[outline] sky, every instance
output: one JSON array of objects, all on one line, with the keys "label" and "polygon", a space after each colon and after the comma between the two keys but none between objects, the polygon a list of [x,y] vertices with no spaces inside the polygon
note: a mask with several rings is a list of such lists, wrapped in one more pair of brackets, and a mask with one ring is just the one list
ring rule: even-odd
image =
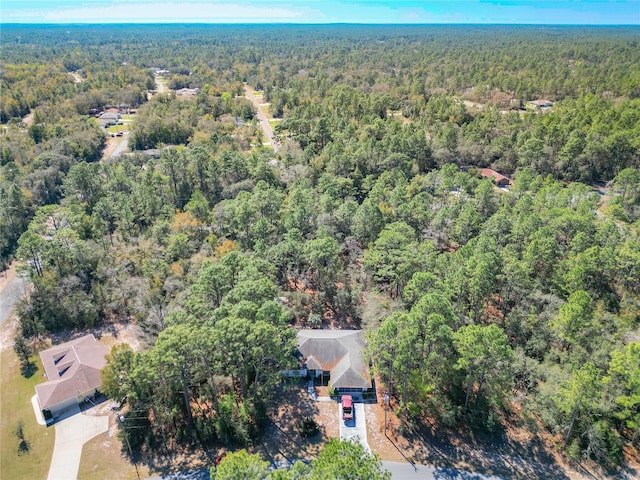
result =
[{"label": "sky", "polygon": [[314,23],[431,24],[437,23],[516,24],[640,25],[640,0],[448,0],[426,1],[402,0],[346,0],[340,1],[300,0],[39,0],[0,0],[0,23]]}]

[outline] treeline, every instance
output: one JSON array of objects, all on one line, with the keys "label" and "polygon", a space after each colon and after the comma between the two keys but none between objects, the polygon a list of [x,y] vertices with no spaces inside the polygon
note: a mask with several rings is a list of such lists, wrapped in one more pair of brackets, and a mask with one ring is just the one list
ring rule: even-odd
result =
[{"label": "treeline", "polygon": [[500,411],[510,411],[515,396],[528,412],[540,417],[550,430],[562,434],[564,446],[576,457],[583,451],[610,467],[621,460],[623,442],[638,437],[638,411],[628,408],[638,378],[637,343],[624,341],[628,328],[637,325],[638,267],[636,251],[640,251],[637,234],[620,229],[612,220],[598,220],[596,194],[578,183],[568,188],[520,172],[511,193],[498,201],[492,191],[478,186],[471,195],[458,185],[445,221],[453,221],[453,238],[437,238],[434,243],[453,240],[462,247],[443,251],[403,222],[388,223],[364,255],[365,266],[379,284],[401,296],[405,307],[388,316],[370,337],[370,346],[377,372],[398,398],[402,410],[414,425],[436,416],[444,424],[454,425],[464,416],[489,428],[498,427]]},{"label": "treeline", "polygon": [[[211,88],[201,92],[192,100],[178,99],[173,93],[156,96],[154,100],[140,108],[128,142],[129,146],[132,150],[147,150],[162,146],[187,144],[193,139],[205,139],[214,138],[217,143],[227,141],[234,143],[232,135],[238,133],[234,127],[250,121],[255,117],[254,106],[246,98],[237,96],[242,89],[236,84],[229,86],[232,91],[223,91]],[[249,148],[248,142],[240,142],[242,148]],[[225,122],[219,122],[224,117]]]},{"label": "treeline", "polygon": [[248,454],[246,450],[242,450],[225,455],[218,466],[210,467],[210,480],[234,480],[238,478],[249,478],[259,480],[320,480],[328,478],[366,478],[372,480],[387,480],[391,478],[390,472],[384,470],[378,456],[367,452],[362,445],[346,440],[331,439],[323,448],[316,459],[308,463],[298,460],[288,467],[275,469],[258,454]]},{"label": "treeline", "polygon": [[8,124],[2,126],[0,159],[0,270],[13,259],[18,240],[38,207],[58,203],[65,194],[63,187],[66,176],[72,167],[80,162],[95,162],[102,157],[105,144],[105,134],[94,116],[107,106],[125,104],[132,109],[145,102],[149,79],[153,87],[153,76],[134,67],[118,66],[107,75],[101,71],[95,75],[82,71],[76,74],[84,81],[76,82],[58,58],[53,59],[41,58],[35,62],[10,64],[3,57],[0,102],[0,121]]},{"label": "treeline", "polygon": [[[153,76],[150,71],[143,71],[135,67],[123,65],[93,66],[87,63],[77,69],[67,70],[59,58],[49,59],[44,58],[34,63],[9,63],[3,58],[2,69],[0,103],[0,122],[5,123],[10,122],[17,123],[34,108],[40,107],[42,117],[51,120],[74,115],[88,115],[108,104],[113,105],[125,104],[133,108],[146,101],[146,91],[154,86]],[[74,71],[82,81],[78,82],[68,73]]]},{"label": "treeline", "polygon": [[292,76],[307,74],[314,77],[324,74],[336,81],[367,90],[391,90],[399,86],[408,86],[418,95],[423,90],[443,89],[451,95],[473,87],[480,87],[478,100],[487,101],[495,91],[511,93],[514,98],[528,100],[534,97],[549,96],[554,100],[590,93],[601,95],[638,97],[640,79],[636,66],[640,59],[637,49],[637,28],[633,27],[468,26],[291,26],[253,26],[231,25],[199,26],[157,26],[153,25],[125,26],[50,26],[32,27],[12,25],[2,28],[3,56],[7,62],[36,62],[44,56],[62,57],[69,71],[88,65],[106,62],[118,65],[124,62],[143,67],[164,67],[182,74],[196,73],[207,84],[216,73],[228,81],[234,77],[254,85],[285,87]]},{"label": "treeline", "polygon": [[[315,155],[329,145],[331,155],[362,157],[353,133],[368,125],[367,141],[380,140],[397,120],[413,124],[417,144],[439,166],[453,162],[461,166],[489,166],[508,175],[527,165],[537,173],[569,181],[597,182],[610,180],[624,168],[639,166],[638,69],[637,37],[635,28],[480,27],[462,30],[456,27],[337,27],[217,26],[203,27],[111,26],[42,27],[6,26],[0,33],[3,44],[0,108],[0,121],[20,127],[29,127],[27,136],[14,127],[3,133],[1,181],[6,192],[12,183],[18,183],[29,201],[29,191],[35,196],[34,205],[58,203],[62,179],[74,159],[97,160],[104,144],[98,129],[87,129],[89,116],[110,105],[135,109],[146,102],[147,91],[155,88],[152,68],[168,69],[168,85],[200,87],[195,106],[160,100],[143,109],[131,137],[131,148],[145,149],[216,136],[219,141],[238,141],[244,149],[252,142],[217,120],[227,114],[246,121],[254,117],[250,103],[236,97],[242,94],[242,81],[263,89],[274,116],[286,119],[277,127],[282,138],[290,138]],[[540,96],[559,101],[550,114],[534,115],[517,110]],[[11,260],[21,229],[6,233],[1,255],[2,263]],[[42,152],[56,152],[56,160],[35,161]],[[462,99],[478,101],[484,108],[465,108]],[[33,111],[30,125],[23,125],[21,118]],[[0,225],[21,225],[13,219],[2,219]],[[386,151],[369,153],[368,157],[386,155]]]},{"label": "treeline", "polygon": [[[590,95],[557,103],[552,112],[539,115],[532,113],[499,111],[496,107],[472,113],[457,99],[440,95],[426,95],[410,105],[406,104],[402,107],[414,131],[423,136],[416,144],[433,163],[441,166],[452,162],[462,166],[491,167],[508,175],[525,166],[532,168],[534,172],[569,181],[596,182],[608,181],[624,168],[637,167],[640,160],[640,145],[638,139],[640,120],[640,100],[614,102]],[[303,148],[311,148],[314,153],[320,153],[326,146],[330,150],[323,155],[335,158],[336,154],[352,158],[351,163],[359,162],[367,145],[368,156],[383,156],[387,153],[382,145],[389,142],[386,138],[397,138],[396,132],[406,132],[397,121],[385,121],[390,111],[401,106],[391,97],[364,93],[343,85],[330,88],[324,98],[298,96],[275,129],[282,139],[291,138]],[[369,134],[356,140],[353,133],[361,129]]]},{"label": "treeline", "polygon": [[[217,87],[209,86],[193,101],[176,98],[173,94],[159,95],[147,105],[147,91],[156,87],[152,71],[125,64],[92,63],[78,50],[74,50],[62,59],[56,57],[48,64],[46,57],[33,64],[3,64],[2,80],[3,84],[0,106],[2,121],[8,124],[2,128],[0,196],[0,268],[4,269],[14,256],[18,240],[38,206],[58,204],[66,194],[64,184],[70,169],[80,162],[96,162],[102,158],[107,134],[95,117],[104,109],[110,107],[128,111],[140,110],[129,139],[130,149],[146,149],[185,144],[194,139],[213,139],[216,144],[224,144],[239,150],[248,149],[257,130],[256,124],[251,122],[255,114],[252,104],[239,96],[243,90],[240,82],[218,83]],[[69,58],[73,58],[73,77],[65,70],[71,67]]]}]

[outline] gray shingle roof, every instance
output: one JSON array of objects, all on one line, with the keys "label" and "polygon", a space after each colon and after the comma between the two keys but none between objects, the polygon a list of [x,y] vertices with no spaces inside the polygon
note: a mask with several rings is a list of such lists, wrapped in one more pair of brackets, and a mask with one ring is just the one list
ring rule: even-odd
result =
[{"label": "gray shingle roof", "polygon": [[331,386],[335,388],[363,388],[368,389],[372,387],[368,364],[363,359],[364,338],[361,330],[299,330],[298,335],[298,346],[299,350],[305,358],[307,369],[329,371],[330,375]]}]

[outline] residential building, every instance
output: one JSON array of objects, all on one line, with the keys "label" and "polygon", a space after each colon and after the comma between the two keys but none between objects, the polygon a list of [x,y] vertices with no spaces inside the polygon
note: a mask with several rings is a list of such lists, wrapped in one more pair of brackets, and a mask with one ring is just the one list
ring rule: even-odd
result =
[{"label": "residential building", "polygon": [[305,367],[311,376],[329,376],[329,385],[339,393],[362,392],[372,388],[369,364],[364,355],[364,338],[362,330],[299,330],[297,337],[299,350],[304,359]]},{"label": "residential building", "polygon": [[513,182],[512,180],[505,176],[491,169],[487,168],[480,169],[481,176],[487,178],[493,178],[497,186],[503,188],[508,188]]},{"label": "residential building", "polygon": [[89,334],[77,339],[50,348],[39,353],[48,381],[35,387],[40,408],[48,425],[52,423],[63,412],[96,395],[99,391],[102,382],[101,371],[106,364],[107,347],[101,342],[97,341],[93,335]]}]

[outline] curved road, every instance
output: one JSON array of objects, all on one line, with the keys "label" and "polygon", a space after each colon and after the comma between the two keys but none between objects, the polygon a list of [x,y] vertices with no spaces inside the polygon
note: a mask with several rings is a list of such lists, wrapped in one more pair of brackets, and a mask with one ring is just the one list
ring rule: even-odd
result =
[{"label": "curved road", "polygon": [[259,101],[253,93],[253,91],[251,87],[247,85],[244,85],[245,97],[250,100],[256,109],[257,112],[256,117],[258,120],[265,136],[270,143],[273,149],[277,152],[279,145],[274,137],[273,129],[261,110]]}]

